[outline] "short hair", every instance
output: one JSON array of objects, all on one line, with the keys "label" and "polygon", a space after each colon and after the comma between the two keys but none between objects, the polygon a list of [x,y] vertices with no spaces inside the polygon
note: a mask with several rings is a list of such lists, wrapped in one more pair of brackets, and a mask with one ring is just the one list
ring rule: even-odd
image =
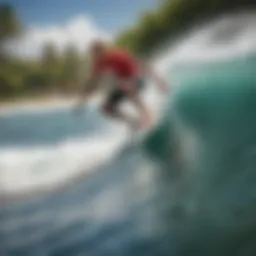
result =
[{"label": "short hair", "polygon": [[95,50],[102,49],[106,48],[107,44],[107,43],[100,39],[97,39],[93,41],[92,42],[90,45],[90,51]]}]

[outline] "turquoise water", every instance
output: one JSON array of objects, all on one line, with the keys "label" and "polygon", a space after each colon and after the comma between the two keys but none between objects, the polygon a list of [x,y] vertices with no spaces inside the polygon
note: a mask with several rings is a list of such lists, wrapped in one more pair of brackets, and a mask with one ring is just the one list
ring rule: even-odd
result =
[{"label": "turquoise water", "polygon": [[170,74],[176,82],[177,86],[170,97],[169,107],[166,112],[166,116],[159,128],[151,135],[146,143],[146,147],[151,157],[161,164],[163,173],[170,176],[170,182],[175,190],[175,205],[173,209],[173,217],[170,216],[169,225],[176,228],[170,233],[176,238],[178,255],[237,255],[254,255],[256,251],[255,241],[256,237],[255,228],[256,192],[255,188],[256,176],[256,150],[256,122],[255,118],[256,108],[256,62],[253,58],[247,60],[236,60],[223,63],[207,64],[203,66],[185,67],[171,70]]},{"label": "turquoise water", "polygon": [[[1,205],[0,222],[1,255],[145,255],[256,255],[256,225],[255,221],[256,209],[256,154],[256,118],[256,62],[253,58],[249,60],[241,59],[226,63],[204,64],[182,66],[170,69],[167,73],[170,79],[175,80],[176,87],[170,92],[168,105],[163,118],[155,130],[151,132],[144,141],[136,145],[126,146],[109,162],[98,168],[97,172],[88,176],[81,175],[78,180],[57,191],[31,198],[25,198],[17,202],[11,200],[6,197]],[[29,136],[30,140],[23,139],[25,135],[19,136],[19,146],[29,141],[26,147],[51,143],[54,136],[54,143],[60,142],[62,137],[74,137],[89,136],[106,125],[106,121],[99,116],[94,119],[90,117],[83,125],[83,132],[73,124],[69,126],[70,117],[67,110],[59,110],[52,113],[41,113],[34,116],[28,115],[26,121],[22,118],[23,127],[36,118],[50,122],[55,129],[44,130],[46,140],[33,142],[33,136]],[[8,117],[1,125],[7,127],[0,139],[5,147],[15,146],[12,133],[8,128]],[[58,117],[61,121],[62,129],[58,128]],[[20,115],[11,120],[18,122]],[[86,125],[90,119],[90,126]]]}]

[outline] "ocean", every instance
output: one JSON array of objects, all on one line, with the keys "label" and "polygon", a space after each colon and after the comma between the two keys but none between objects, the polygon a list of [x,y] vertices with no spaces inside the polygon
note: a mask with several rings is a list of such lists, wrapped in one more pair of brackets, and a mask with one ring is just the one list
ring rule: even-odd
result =
[{"label": "ocean", "polygon": [[146,92],[145,99],[158,115],[158,125],[141,140],[131,142],[123,126],[104,117],[95,105],[86,108],[81,116],[75,116],[69,107],[28,108],[1,113],[0,126],[0,255],[31,255],[36,256],[75,255],[128,255],[178,255],[246,255],[251,256],[256,254],[256,193],[255,189],[256,177],[255,147],[256,143],[256,61],[255,14],[241,14],[222,18],[195,31],[154,60],[155,68],[164,74],[170,83],[169,95],[161,96],[153,89]]}]

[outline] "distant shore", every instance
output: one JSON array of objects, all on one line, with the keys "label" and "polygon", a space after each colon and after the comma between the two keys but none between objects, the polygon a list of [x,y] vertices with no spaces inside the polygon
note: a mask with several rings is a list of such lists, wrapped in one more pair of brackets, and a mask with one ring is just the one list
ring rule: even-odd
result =
[{"label": "distant shore", "polygon": [[49,97],[44,96],[46,97],[29,98],[23,99],[17,99],[5,101],[0,102],[0,113],[10,112],[22,109],[33,108],[33,109],[37,108],[54,107],[58,107],[70,105],[74,102],[74,97],[53,96],[47,96]]}]

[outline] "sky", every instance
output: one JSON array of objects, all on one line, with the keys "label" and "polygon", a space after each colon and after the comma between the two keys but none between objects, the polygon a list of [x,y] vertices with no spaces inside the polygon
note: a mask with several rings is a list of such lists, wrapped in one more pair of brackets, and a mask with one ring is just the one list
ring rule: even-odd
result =
[{"label": "sky", "polygon": [[73,43],[80,50],[84,50],[93,38],[102,38],[111,39],[120,31],[128,26],[135,24],[138,20],[140,15],[143,11],[152,10],[159,4],[159,0],[0,0],[0,3],[7,2],[13,5],[19,17],[27,30],[24,37],[10,44],[10,48],[16,53],[22,56],[29,57],[35,57],[39,55],[44,44],[49,41],[55,43],[60,50],[68,43]]}]

